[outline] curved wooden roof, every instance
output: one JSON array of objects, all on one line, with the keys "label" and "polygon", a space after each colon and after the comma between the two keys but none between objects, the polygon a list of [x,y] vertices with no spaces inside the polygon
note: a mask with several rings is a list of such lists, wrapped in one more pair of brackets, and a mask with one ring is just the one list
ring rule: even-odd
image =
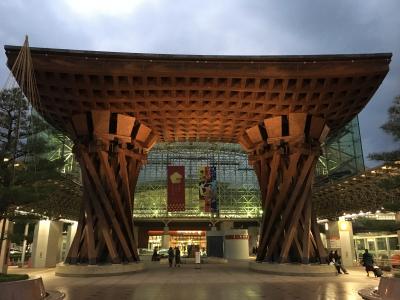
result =
[{"label": "curved wooden roof", "polygon": [[[234,142],[249,128],[271,117],[296,112],[302,112],[325,118],[333,132],[343,126],[362,110],[373,95],[388,72],[391,54],[286,56],[213,56],[140,54],[31,48],[31,52],[41,101],[41,110],[47,120],[55,126],[67,132],[71,115],[96,110],[110,110],[114,112],[130,114],[152,129],[161,141],[188,141],[192,140]],[[15,46],[5,46],[9,69],[13,65],[20,48]]]}]

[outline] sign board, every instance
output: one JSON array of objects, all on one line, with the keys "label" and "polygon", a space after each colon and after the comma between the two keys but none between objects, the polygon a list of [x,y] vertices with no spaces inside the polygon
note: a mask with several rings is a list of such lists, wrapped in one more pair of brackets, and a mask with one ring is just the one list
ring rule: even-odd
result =
[{"label": "sign board", "polygon": [[167,190],[168,188],[167,195],[167,211],[184,211],[185,209],[185,166],[167,166],[167,175],[168,181]]}]

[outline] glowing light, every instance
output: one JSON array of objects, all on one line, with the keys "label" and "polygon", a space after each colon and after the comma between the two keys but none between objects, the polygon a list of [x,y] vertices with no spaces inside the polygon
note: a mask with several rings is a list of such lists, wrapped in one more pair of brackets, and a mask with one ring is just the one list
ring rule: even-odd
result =
[{"label": "glowing light", "polygon": [[3,161],[5,162],[9,161],[9,158],[4,158]]},{"label": "glowing light", "polygon": [[326,231],[329,230],[329,226],[328,223],[325,223],[325,229]]}]

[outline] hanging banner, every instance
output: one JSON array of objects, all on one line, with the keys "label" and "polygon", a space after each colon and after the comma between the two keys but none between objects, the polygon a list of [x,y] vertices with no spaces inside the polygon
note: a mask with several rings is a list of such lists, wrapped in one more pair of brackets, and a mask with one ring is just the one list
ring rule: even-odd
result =
[{"label": "hanging banner", "polygon": [[167,175],[168,179],[167,192],[167,211],[185,211],[185,166],[167,166]]},{"label": "hanging banner", "polygon": [[218,211],[217,194],[216,168],[215,166],[205,166],[200,168],[199,173],[199,201],[200,211],[209,212],[213,213]]}]

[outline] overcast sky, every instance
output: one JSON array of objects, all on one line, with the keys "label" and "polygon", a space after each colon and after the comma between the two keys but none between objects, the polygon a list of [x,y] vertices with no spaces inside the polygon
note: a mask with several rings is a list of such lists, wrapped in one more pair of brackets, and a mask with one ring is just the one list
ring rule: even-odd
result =
[{"label": "overcast sky", "polygon": [[[222,0],[199,1],[181,0],[160,1],[156,0],[0,0],[0,88],[4,84],[9,73],[5,65],[6,59],[3,48],[4,44],[22,45],[25,33],[29,35],[31,46],[42,47],[108,51],[140,52],[153,53],[255,55],[313,54],[393,52],[393,58],[390,72],[369,104],[360,115],[360,121],[364,155],[376,151],[392,150],[397,146],[379,127],[387,119],[387,109],[395,95],[400,95],[400,0],[294,0],[290,1]],[[372,166],[378,163],[365,160],[367,165]]]}]

